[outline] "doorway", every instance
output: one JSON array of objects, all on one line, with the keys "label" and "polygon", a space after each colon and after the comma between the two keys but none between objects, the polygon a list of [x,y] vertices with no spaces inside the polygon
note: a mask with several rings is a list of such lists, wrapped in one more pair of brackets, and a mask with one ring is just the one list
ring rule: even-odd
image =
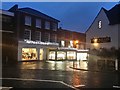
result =
[{"label": "doorway", "polygon": [[38,59],[43,60],[43,49],[40,49],[40,58]]}]

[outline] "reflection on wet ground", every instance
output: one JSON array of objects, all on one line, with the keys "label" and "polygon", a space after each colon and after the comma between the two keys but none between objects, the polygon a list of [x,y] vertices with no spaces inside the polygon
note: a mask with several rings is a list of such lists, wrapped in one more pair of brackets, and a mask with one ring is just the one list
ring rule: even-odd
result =
[{"label": "reflection on wet ground", "polygon": [[[107,87],[111,88],[115,85],[120,85],[120,73],[112,73],[114,72],[107,73],[99,72],[83,71],[70,68],[70,67],[86,69],[89,69],[88,62],[86,61],[45,61],[47,62],[39,61],[36,61],[32,62],[19,62],[16,66],[10,65],[3,68],[3,77],[6,78],[14,78],[31,79],[44,80],[48,80],[61,81],[69,85],[71,85],[75,87],[80,88],[82,86],[86,88],[103,88]],[[28,82],[26,82],[23,80],[24,81],[20,81],[23,85],[24,83],[24,87],[26,87],[28,86]],[[6,82],[7,81],[3,82],[4,85],[9,84],[9,82],[12,86],[11,82],[8,81]],[[34,86],[37,83],[31,81],[30,84]],[[14,79],[12,83],[17,83]],[[96,67],[94,63],[92,66]],[[47,84],[45,83],[39,82],[42,84]],[[48,83],[47,85],[49,85]],[[18,85],[19,87],[19,84]]]},{"label": "reflection on wet ground", "polygon": [[44,69],[53,70],[57,70],[70,71],[74,69],[70,68],[71,67],[79,68],[86,69],[87,69],[87,62],[85,61],[47,61],[45,62],[22,62],[18,64],[18,67],[21,69]]}]

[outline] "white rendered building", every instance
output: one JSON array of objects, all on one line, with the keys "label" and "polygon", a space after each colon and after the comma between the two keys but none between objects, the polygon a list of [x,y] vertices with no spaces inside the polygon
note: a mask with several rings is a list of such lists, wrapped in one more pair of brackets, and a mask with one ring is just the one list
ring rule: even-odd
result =
[{"label": "white rendered building", "polygon": [[100,12],[98,14],[91,25],[86,32],[86,48],[92,49],[96,49],[105,48],[109,49],[113,47],[117,49],[120,48],[120,35],[119,37],[120,31],[120,4],[118,4],[116,5],[112,8],[109,10],[107,10],[103,8],[101,8]]}]

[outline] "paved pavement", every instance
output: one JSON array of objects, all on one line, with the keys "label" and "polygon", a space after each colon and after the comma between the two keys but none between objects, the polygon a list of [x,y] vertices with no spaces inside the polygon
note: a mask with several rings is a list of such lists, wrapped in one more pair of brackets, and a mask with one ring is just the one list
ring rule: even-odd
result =
[{"label": "paved pavement", "polygon": [[[57,62],[53,61],[49,61],[47,62],[22,62],[15,65],[9,65],[3,66],[3,70],[2,74],[3,76],[1,79],[3,83],[2,85],[5,87],[10,87],[17,88],[15,87],[24,88],[34,88],[32,87],[39,88],[64,88],[73,89],[90,88],[119,88],[120,84],[120,73],[118,72],[99,72],[86,70],[88,66],[87,67],[87,62],[80,62],[85,64],[79,64],[79,62],[59,61]],[[85,70],[80,70],[71,68],[69,67],[78,67],[79,66]]]}]

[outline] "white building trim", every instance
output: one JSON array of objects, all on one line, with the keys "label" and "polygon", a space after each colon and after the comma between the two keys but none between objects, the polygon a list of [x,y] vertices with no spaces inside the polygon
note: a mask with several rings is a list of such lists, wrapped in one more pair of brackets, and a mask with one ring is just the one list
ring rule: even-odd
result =
[{"label": "white building trim", "polygon": [[2,14],[10,16],[14,16],[14,13],[10,12],[6,10],[0,10],[0,14]]},{"label": "white building trim", "polygon": [[11,33],[15,33],[12,31],[0,30],[0,32]]}]

